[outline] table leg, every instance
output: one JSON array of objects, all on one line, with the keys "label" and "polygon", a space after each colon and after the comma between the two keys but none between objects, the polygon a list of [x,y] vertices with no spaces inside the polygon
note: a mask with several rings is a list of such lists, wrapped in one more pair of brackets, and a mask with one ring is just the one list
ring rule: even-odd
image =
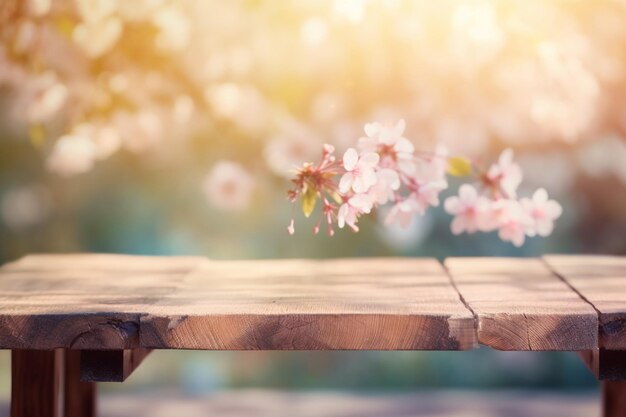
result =
[{"label": "table leg", "polygon": [[80,380],[80,365],[81,351],[75,350],[65,350],[65,391],[64,395],[65,401],[65,417],[96,417],[96,384],[92,382],[84,382]]},{"label": "table leg", "polygon": [[626,417],[626,381],[602,381],[602,392],[603,414],[604,417]]},{"label": "table leg", "polygon": [[61,387],[63,376],[63,351],[59,349],[47,351],[27,350],[12,350],[12,379],[11,402],[11,417],[59,417],[61,409]]}]

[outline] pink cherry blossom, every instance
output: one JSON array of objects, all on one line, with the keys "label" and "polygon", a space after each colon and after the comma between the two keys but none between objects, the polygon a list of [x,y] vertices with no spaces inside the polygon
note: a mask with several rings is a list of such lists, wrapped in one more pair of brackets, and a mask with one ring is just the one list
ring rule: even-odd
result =
[{"label": "pink cherry blossom", "polygon": [[369,189],[368,194],[372,197],[376,204],[381,205],[385,204],[393,199],[396,191],[400,188],[401,184],[400,178],[398,174],[395,170],[387,168],[383,168],[376,171],[377,178],[377,182]]},{"label": "pink cherry blossom", "polygon": [[501,154],[497,163],[492,165],[487,172],[486,176],[491,185],[498,188],[498,191],[504,193],[504,198],[515,198],[517,193],[517,189],[521,182],[523,177],[521,169],[517,163],[513,162],[513,151],[510,149],[506,149]]},{"label": "pink cherry blossom", "polygon": [[471,233],[478,231],[486,231],[487,227],[486,225],[489,215],[489,199],[479,195],[475,187],[469,184],[465,184],[460,187],[458,196],[453,196],[446,199],[444,207],[447,212],[455,217],[451,225],[451,230],[453,234],[458,235],[464,232]]},{"label": "pink cherry blossom", "polygon": [[412,192],[404,198],[397,201],[391,209],[385,220],[387,224],[397,222],[403,227],[408,227],[414,214],[424,215],[427,209],[431,206],[439,206],[439,193],[448,186],[445,181],[436,181],[434,182],[425,182],[418,184],[411,184],[411,188]]},{"label": "pink cherry blossom", "polygon": [[417,201],[412,198],[407,198],[393,205],[386,218],[385,219],[385,224],[391,224],[397,222],[401,226],[405,228],[409,226],[414,215],[419,212],[420,208]]},{"label": "pink cherry blossom", "polygon": [[410,175],[414,174],[415,170],[414,152],[415,150],[413,144],[403,135],[405,128],[405,120],[400,120],[393,126],[376,123],[370,123],[365,125],[364,129],[366,136],[359,139],[359,148],[364,152],[375,152],[379,154],[381,159],[381,166],[389,168],[397,169]]},{"label": "pink cherry blossom", "polygon": [[303,161],[312,161],[319,151],[320,139],[312,130],[302,123],[291,120],[287,120],[281,124],[281,129],[280,133],[270,139],[264,150],[264,156],[267,164],[271,171],[280,176],[289,177],[293,174],[294,169],[298,167]]},{"label": "pink cherry blossom", "polygon": [[418,207],[417,212],[423,215],[429,207],[437,207],[439,204],[439,196],[440,192],[447,188],[447,181],[443,180],[438,181],[424,182],[419,183],[410,196],[410,198],[414,199]]},{"label": "pink cherry blossom", "polygon": [[515,200],[501,200],[497,202],[500,206],[498,210],[499,216],[499,228],[498,235],[501,240],[506,241],[510,241],[515,247],[520,247],[525,243],[526,232],[530,223],[530,218],[523,208],[519,201]]},{"label": "pink cherry blossom", "polygon": [[[303,212],[308,218],[317,199],[322,201],[322,214],[312,231],[317,234],[323,221],[327,222],[329,235],[334,235],[334,221],[340,229],[347,225],[355,232],[359,230],[357,223],[361,215],[370,213],[373,209],[388,203],[393,204],[385,217],[385,224],[398,223],[404,227],[408,226],[415,215],[424,215],[429,208],[439,206],[441,192],[448,187],[447,174],[451,163],[445,148],[438,146],[434,152],[414,152],[412,145],[403,136],[405,123],[401,121],[394,126],[386,126],[376,123],[365,125],[366,137],[359,140],[360,155],[354,148],[348,148],[341,161],[336,161],[333,147],[325,144],[322,154],[322,160],[319,164],[305,163],[292,181],[296,187],[288,192],[289,200],[295,204],[299,198],[303,198]],[[446,211],[454,217],[450,227],[454,234],[497,231],[500,238],[518,247],[524,244],[526,236],[545,236],[551,233],[555,219],[561,215],[561,205],[549,199],[545,190],[540,189],[530,198],[518,200],[515,195],[522,178],[521,170],[513,160],[512,150],[505,150],[488,170],[473,163],[468,173],[458,170],[452,172],[459,177],[470,177],[478,185],[462,184],[458,195],[447,198],[444,205]],[[294,233],[294,219],[287,228],[290,234]],[[414,169],[408,170],[402,166],[403,159]]]},{"label": "pink cherry blossom", "polygon": [[371,212],[373,204],[371,197],[365,194],[357,194],[349,199],[346,203],[342,204],[338,211],[337,218],[339,228],[343,228],[346,224],[352,228],[356,233],[359,229],[356,225],[359,216],[364,213],[366,214]]},{"label": "pink cherry blossom", "polygon": [[204,191],[209,202],[218,209],[224,210],[241,211],[249,206],[255,183],[254,179],[243,166],[237,163],[229,161],[219,161],[214,166],[206,178],[204,184]]},{"label": "pink cherry blossom", "polygon": [[[406,124],[402,118],[394,125],[387,125],[375,122],[365,124],[364,131],[367,136],[360,139],[359,142],[359,146],[371,146],[375,148],[380,144],[393,145],[402,140]],[[370,149],[370,151],[374,151],[374,149]]]},{"label": "pink cherry blossom", "polygon": [[448,166],[448,150],[443,146],[438,146],[435,151],[431,154],[426,153],[418,155],[415,166],[416,168],[415,176],[419,178],[423,181],[437,181],[445,179]]},{"label": "pink cherry blossom", "polygon": [[527,231],[528,236],[533,236],[537,235],[545,237],[552,233],[554,226],[554,222],[562,213],[562,207],[558,202],[549,199],[547,191],[541,187],[533,194],[532,198],[522,198],[521,203],[523,208],[530,218],[530,225]]},{"label": "pink cherry blossom", "polygon": [[343,157],[343,166],[347,172],[342,177],[339,183],[339,189],[342,193],[346,193],[351,189],[356,193],[363,193],[368,191],[370,187],[376,183],[377,179],[375,168],[379,161],[379,155],[372,152],[363,153],[360,157],[354,148],[349,148],[345,153]]}]

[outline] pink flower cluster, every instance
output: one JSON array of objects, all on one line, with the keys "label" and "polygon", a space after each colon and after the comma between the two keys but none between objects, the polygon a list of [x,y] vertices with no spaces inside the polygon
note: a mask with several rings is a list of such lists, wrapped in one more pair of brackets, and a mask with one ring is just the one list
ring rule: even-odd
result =
[{"label": "pink flower cluster", "polygon": [[517,199],[517,189],[522,180],[522,172],[519,166],[513,160],[513,152],[508,148],[500,156],[498,161],[489,168],[486,172],[480,173],[478,186],[464,184],[460,187],[458,196],[449,197],[444,204],[445,210],[454,217],[451,228],[453,234],[497,231],[500,238],[504,241],[509,241],[518,247],[524,244],[526,236],[549,236],[554,228],[554,221],[562,214],[562,207],[558,202],[549,199],[547,191],[542,188],[537,190],[531,198]]},{"label": "pink flower cluster", "polygon": [[[374,208],[390,203],[391,207],[385,219],[386,224],[396,222],[407,227],[414,215],[424,215],[427,209],[440,205],[439,193],[448,187],[447,175],[470,177],[475,184],[462,184],[458,196],[449,197],[444,204],[445,210],[454,216],[451,227],[453,234],[497,231],[502,240],[521,246],[527,236],[548,236],[552,231],[554,222],[561,214],[561,205],[550,199],[544,189],[537,190],[532,198],[517,199],[517,190],[522,180],[522,171],[514,161],[512,150],[505,150],[495,164],[484,170],[477,167],[464,158],[448,157],[446,149],[440,147],[434,152],[418,152],[412,143],[404,136],[405,122],[401,120],[392,126],[376,123],[365,124],[365,135],[358,140],[357,147],[346,150],[341,161],[336,161],[334,146],[324,145],[322,160],[318,166],[308,162],[301,167],[292,181],[295,186],[287,195],[294,204],[300,197],[304,214],[308,218],[313,212],[319,199],[322,204],[321,215],[313,231],[318,234],[322,220],[326,222],[329,235],[333,236],[335,221],[339,228],[350,227],[353,231],[358,232],[357,222],[362,214],[369,214]],[[295,231],[293,218],[288,228],[290,235]]]}]

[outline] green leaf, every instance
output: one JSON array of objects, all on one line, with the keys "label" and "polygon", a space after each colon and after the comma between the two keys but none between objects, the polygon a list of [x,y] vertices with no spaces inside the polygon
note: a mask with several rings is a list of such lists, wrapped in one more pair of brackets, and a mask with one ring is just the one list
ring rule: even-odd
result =
[{"label": "green leaf", "polygon": [[333,192],[331,195],[333,199],[336,203],[341,204],[343,203],[343,199],[342,198],[337,192]]},{"label": "green leaf", "polygon": [[448,173],[453,176],[461,177],[468,176],[472,173],[472,166],[471,162],[467,159],[462,157],[452,157],[448,159]]},{"label": "green leaf", "polygon": [[315,208],[317,200],[317,193],[312,187],[308,187],[306,191],[302,194],[302,209],[304,214],[308,219],[313,212]]}]

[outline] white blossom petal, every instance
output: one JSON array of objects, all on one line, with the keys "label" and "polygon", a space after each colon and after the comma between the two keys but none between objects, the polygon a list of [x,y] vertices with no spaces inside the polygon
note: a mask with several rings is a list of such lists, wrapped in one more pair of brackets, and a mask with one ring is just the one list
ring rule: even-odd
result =
[{"label": "white blossom petal", "polygon": [[343,159],[343,163],[344,167],[347,171],[351,171],[355,169],[359,160],[358,154],[356,150],[353,148],[349,148],[344,154]]},{"label": "white blossom petal", "polygon": [[444,203],[444,208],[447,213],[454,215],[458,213],[461,207],[461,203],[459,198],[456,196],[451,196],[446,199]]},{"label": "white blossom petal", "polygon": [[377,153],[371,152],[367,153],[366,153],[361,156],[358,163],[359,167],[364,168],[371,168],[375,167],[378,163],[380,159],[380,157]]},{"label": "white blossom petal", "polygon": [[379,123],[366,123],[364,127],[364,131],[368,137],[373,137],[377,135],[380,131],[380,127],[381,127]]},{"label": "white blossom petal", "polygon": [[354,180],[354,175],[350,172],[346,172],[341,178],[339,184],[339,190],[341,193],[345,193],[349,191],[353,184]]},{"label": "white blossom petal", "polygon": [[477,190],[472,185],[468,184],[464,184],[460,187],[459,192],[459,196],[462,201],[467,202],[472,202],[476,200],[477,198]]},{"label": "white blossom petal", "polygon": [[399,155],[399,157],[403,157],[408,158],[412,157],[411,153],[413,153],[415,149],[413,144],[406,138],[402,137],[400,137],[394,146],[395,151],[404,155]]}]

